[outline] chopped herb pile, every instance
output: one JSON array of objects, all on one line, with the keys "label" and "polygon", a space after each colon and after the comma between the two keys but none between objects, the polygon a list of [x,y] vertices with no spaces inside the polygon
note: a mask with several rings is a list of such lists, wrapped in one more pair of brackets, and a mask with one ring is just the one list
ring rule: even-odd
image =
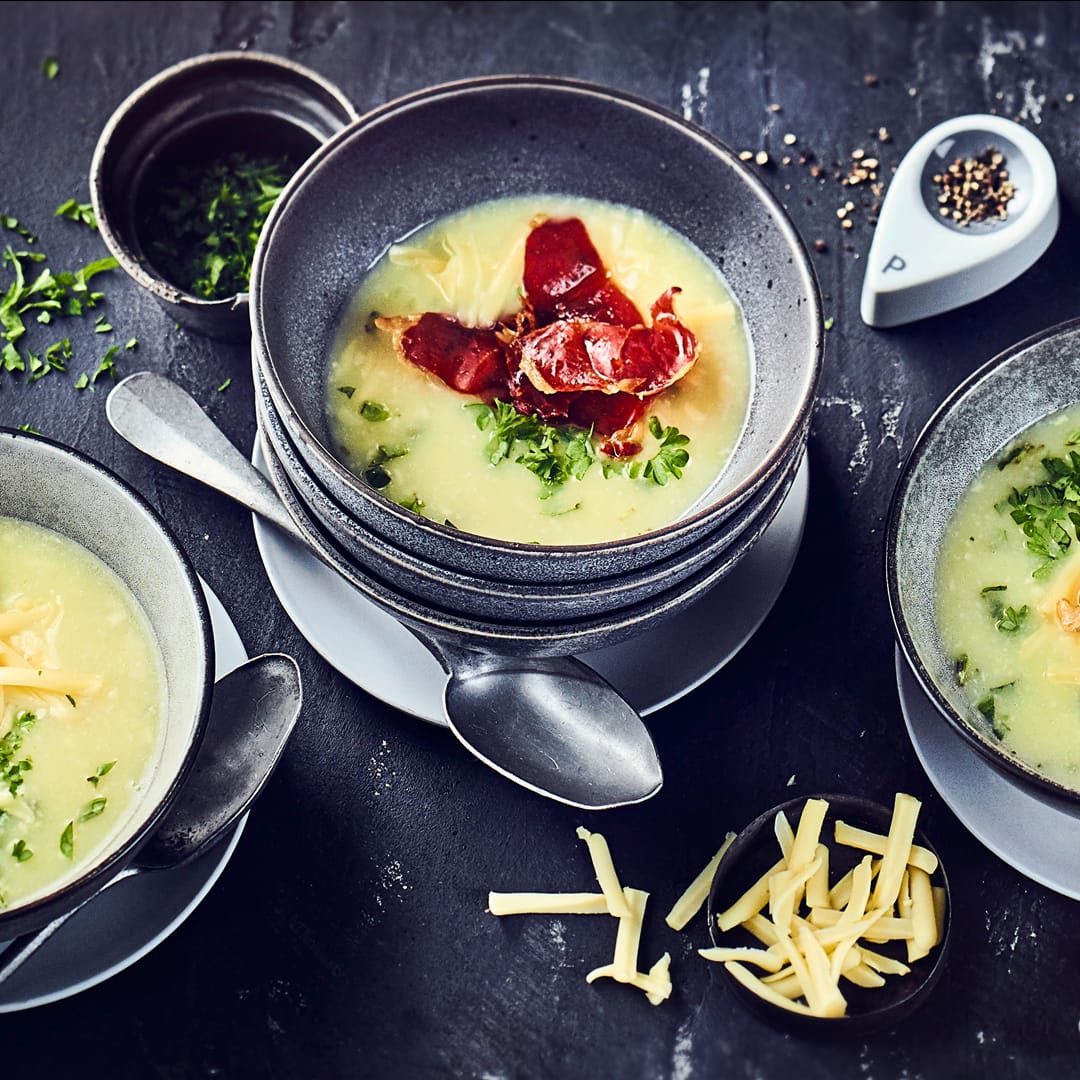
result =
[{"label": "chopped herb pile", "polygon": [[[43,332],[35,326],[52,326],[62,319],[83,317],[104,300],[104,294],[94,289],[91,282],[100,274],[118,266],[113,257],[97,259],[74,271],[54,272],[47,264],[47,255],[33,248],[37,238],[13,216],[0,214],[0,226],[16,234],[22,241],[16,246],[4,244],[0,269],[9,277],[6,286],[0,281],[0,372],[13,377],[21,373],[31,383],[54,371],[66,371],[75,355],[70,336],[59,337],[47,344],[38,344]],[[119,347],[113,346],[107,349],[94,368],[79,375],[75,384],[78,390],[92,385],[103,375],[115,376],[115,358]],[[69,200],[57,209],[57,215],[94,227],[93,214],[87,205]],[[94,328],[96,333],[111,333],[113,328],[104,316],[98,315]],[[133,338],[126,347],[133,348],[137,342]]]},{"label": "chopped herb pile", "polygon": [[518,412],[512,404],[496,399],[489,405],[482,403],[465,406],[474,413],[477,427],[488,434],[487,453],[490,463],[495,466],[504,460],[512,460],[536,475],[544,485],[540,498],[548,498],[562,485],[572,479],[582,479],[596,458],[596,450],[592,440],[592,431],[571,427],[558,427],[544,423],[537,414],[527,415]]},{"label": "chopped herb pile", "polygon": [[1042,482],[1030,485],[1022,490],[1014,489],[1007,500],[1012,519],[1020,526],[1027,537],[1026,547],[1042,560],[1032,575],[1038,579],[1049,574],[1055,562],[1068,551],[1080,526],[1080,453],[1071,450],[1066,457],[1044,457],[1041,462],[1047,478]]},{"label": "chopped herb pile", "polygon": [[292,170],[284,159],[233,152],[207,164],[181,166],[173,172],[170,183],[159,190],[142,225],[148,238],[147,251],[152,262],[173,284],[198,297],[211,300],[222,299],[248,291],[251,266],[259,232]]}]

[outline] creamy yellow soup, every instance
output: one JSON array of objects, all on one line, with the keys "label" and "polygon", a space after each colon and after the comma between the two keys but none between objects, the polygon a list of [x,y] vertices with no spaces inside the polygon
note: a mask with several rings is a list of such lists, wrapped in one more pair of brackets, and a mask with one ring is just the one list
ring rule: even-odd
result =
[{"label": "creamy yellow soup", "polygon": [[108,842],[129,815],[158,756],[164,689],[163,665],[148,620],[129,590],[101,561],[76,543],[50,530],[23,521],[0,517],[0,903],[10,908],[76,876]]},{"label": "creamy yellow soup", "polygon": [[1080,548],[1070,513],[1080,509],[1072,499],[1080,494],[1080,407],[1072,407],[1033,426],[983,469],[962,499],[949,526],[937,568],[937,616],[941,636],[956,665],[957,679],[972,702],[987,718],[997,736],[1027,764],[1070,787],[1080,786]]},{"label": "creamy yellow soup", "polygon": [[[580,198],[539,196],[492,201],[440,220],[390,248],[365,277],[329,369],[327,407],[331,430],[349,467],[362,477],[375,462],[391,480],[382,493],[426,516],[466,531],[505,540],[544,544],[581,544],[629,537],[667,525],[691,510],[716,481],[739,437],[746,417],[751,379],[750,347],[741,310],[715,267],[686,239],[640,210]],[[458,392],[396,355],[390,335],[375,328],[372,317],[448,313],[467,326],[487,326],[520,308],[525,241],[537,214],[553,219],[580,218],[616,284],[648,319],[650,306],[672,285],[683,289],[675,301],[675,315],[697,336],[700,357],[691,371],[650,401],[641,452],[619,466],[601,452],[583,475],[552,488],[516,461],[518,450],[492,465],[491,430],[478,427],[474,398]],[[646,475],[646,463],[660,453],[668,428],[688,437],[689,462],[663,485]]]}]

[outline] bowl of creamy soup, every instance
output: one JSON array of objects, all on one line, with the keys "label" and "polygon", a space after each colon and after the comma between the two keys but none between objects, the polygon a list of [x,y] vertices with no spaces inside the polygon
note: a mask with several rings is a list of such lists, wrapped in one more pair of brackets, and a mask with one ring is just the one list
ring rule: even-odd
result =
[{"label": "bowl of creamy soup", "polygon": [[316,527],[358,568],[380,577],[396,590],[462,615],[507,621],[546,622],[605,614],[638,603],[675,586],[718,558],[733,568],[735,562],[727,558],[735,549],[746,552],[783,505],[802,459],[796,456],[763,485],[759,496],[690,545],[663,559],[613,576],[585,581],[494,582],[482,574],[434,566],[424,558],[391,543],[363,525],[336,502],[306,468],[269,401],[263,385],[256,392],[256,412],[272,479],[288,506],[299,502]]},{"label": "bowl of creamy soup", "polygon": [[0,941],[34,929],[91,895],[126,864],[168,808],[186,776],[203,733],[213,682],[213,644],[205,601],[193,568],[153,509],[137,493],[103,467],[69,448],[30,434],[0,428],[0,676]]},{"label": "bowl of creamy soup", "polygon": [[804,248],[781,206],[737,156],[706,133],[655,106],[607,88],[558,79],[503,76],[432,88],[371,112],[331,140],[301,168],[266,224],[252,273],[253,359],[272,406],[305,468],[345,513],[392,545],[434,565],[499,581],[564,583],[610,577],[672,556],[747,504],[801,451],[820,367],[823,334],[817,285]]},{"label": "bowl of creamy soup", "polygon": [[895,628],[905,656],[937,708],[973,750],[1031,793],[1080,814],[1080,479],[1080,319],[1046,330],[999,355],[958,387],[928,423],[902,473],[894,499],[887,538],[887,581]]}]

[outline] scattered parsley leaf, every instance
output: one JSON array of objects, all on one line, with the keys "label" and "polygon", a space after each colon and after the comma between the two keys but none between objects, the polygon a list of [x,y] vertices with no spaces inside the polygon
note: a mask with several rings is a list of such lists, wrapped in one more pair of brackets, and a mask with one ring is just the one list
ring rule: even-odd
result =
[{"label": "scattered parsley leaf", "polygon": [[19,431],[36,435],[43,435],[43,432],[40,431],[32,425],[28,423],[18,425]]},{"label": "scattered parsley leaf", "polygon": [[74,821],[69,821],[62,832],[59,843],[59,849],[64,856],[69,859],[73,858],[74,842]]},{"label": "scattered parsley leaf", "polygon": [[223,392],[228,389],[232,381],[230,376],[223,381],[217,388],[217,392]]},{"label": "scattered parsley leaf", "polygon": [[58,59],[54,56],[50,55],[45,57],[42,62],[42,73],[50,80],[55,80],[60,72],[60,67]]},{"label": "scattered parsley leaf", "polygon": [[11,855],[20,863],[24,862],[33,857],[33,851],[28,848],[24,839],[18,839],[13,845]]},{"label": "scattered parsley leaf", "polygon": [[829,331],[835,326],[835,321],[834,317],[830,316],[824,320],[823,326],[825,331]]},{"label": "scattered parsley leaf", "polygon": [[92,203],[79,203],[72,197],[55,209],[54,215],[83,224],[94,230],[98,229]]},{"label": "scattered parsley leaf", "polygon": [[343,394],[348,398],[351,399],[356,390],[356,386],[339,386],[337,391]]}]

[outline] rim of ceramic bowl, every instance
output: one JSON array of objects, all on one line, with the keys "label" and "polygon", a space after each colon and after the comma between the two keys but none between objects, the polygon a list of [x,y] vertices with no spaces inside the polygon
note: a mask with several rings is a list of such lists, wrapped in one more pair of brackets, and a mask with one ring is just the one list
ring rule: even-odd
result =
[{"label": "rim of ceramic bowl", "polygon": [[550,621],[556,608],[565,609],[582,599],[603,595],[610,611],[637,601],[618,598],[663,590],[674,573],[678,581],[692,574],[694,565],[716,558],[754,524],[757,517],[786,496],[797,473],[802,454],[792,454],[761,488],[758,498],[715,526],[690,545],[634,571],[580,581],[530,584],[476,575],[437,565],[384,539],[348,513],[301,463],[284,427],[279,424],[265,395],[260,373],[256,372],[256,417],[261,431],[292,491],[305,506],[311,517],[345,555],[362,568],[367,564],[352,555],[357,546],[369,551],[373,560],[414,581],[417,588],[441,589],[460,595],[466,603],[495,595],[503,604],[520,603],[535,613],[522,621]]},{"label": "rim of ceramic bowl", "polygon": [[[919,649],[907,624],[898,573],[899,537],[902,512],[918,467],[941,429],[949,424],[952,412],[960,403],[1011,362],[1042,343],[1067,334],[1080,334],[1080,317],[1049,327],[1005,349],[971,373],[940,404],[922,429],[902,469],[890,502],[885,542],[886,587],[895,636],[910,667],[924,691],[940,713],[968,746],[999,771],[1028,789],[1049,797],[1073,813],[1080,812],[1080,788],[1073,789],[1037,771],[1022,761],[1002,751],[954,708],[923,661]],[[1014,432],[1001,439],[1002,446],[1020,432]]]},{"label": "rim of ceramic bowl", "polygon": [[452,640],[455,644],[471,650],[520,655],[569,655],[630,637],[694,600],[723,579],[743,558],[778,513],[783,500],[779,500],[736,543],[672,588],[606,615],[594,615],[580,619],[548,620],[540,623],[518,624],[455,614],[432,603],[408,596],[371,572],[353,563],[325,533],[287,482],[287,477],[274,475],[282,467],[262,430],[258,436],[273,486],[313,552],[359,592],[422,637]]},{"label": "rim of ceramic bowl", "polygon": [[[40,925],[56,916],[66,898],[76,901],[97,891],[131,860],[168,811],[190,774],[207,726],[215,679],[213,630],[207,602],[194,566],[171,529],[154,507],[124,479],[106,466],[78,450],[45,436],[0,426],[0,447],[5,439],[44,446],[49,454],[72,463],[79,472],[93,474],[119,498],[132,503],[150,528],[155,530],[175,558],[185,593],[191,601],[202,640],[200,651],[204,661],[200,703],[182,759],[161,797],[147,812],[133,814],[127,837],[111,843],[100,859],[89,864],[76,876],[57,887],[0,911],[0,941],[36,924]],[[109,566],[129,592],[135,592],[117,569]]]},{"label": "rim of ceramic bowl", "polygon": [[[329,139],[300,167],[268,216],[256,251],[251,274],[252,364],[263,373],[270,396],[283,418],[296,424],[295,433],[325,469],[358,497],[398,520],[404,528],[429,533],[443,542],[476,549],[478,553],[497,551],[533,560],[580,556],[581,552],[627,552],[693,531],[709,518],[737,507],[755,492],[808,427],[823,366],[824,340],[821,292],[815,268],[804,243],[782,203],[730,147],[706,131],[659,104],[615,88],[583,80],[540,75],[495,75],[441,83],[393,100],[371,110]],[[805,280],[815,333],[801,401],[770,450],[738,485],[666,526],[629,538],[582,545],[535,545],[485,537],[445,526],[409,511],[364,484],[310,429],[287,396],[270,350],[260,304],[267,264],[275,232],[287,213],[291,202],[340,146],[399,113],[406,112],[433,100],[489,90],[525,90],[531,88],[560,91],[626,106],[674,128],[699,143],[739,174],[745,184],[770,212]],[[718,474],[713,486],[721,481],[727,467]]]},{"label": "rim of ceramic bowl", "polygon": [[262,70],[276,71],[311,87],[340,109],[344,117],[343,126],[354,122],[360,115],[353,104],[338,87],[313,70],[290,59],[273,54],[255,51],[226,50],[195,55],[170,66],[138,86],[114,110],[98,138],[90,167],[90,192],[99,232],[108,249],[126,273],[139,285],[167,304],[183,303],[194,311],[209,314],[246,306],[249,293],[245,292],[214,300],[199,297],[157,274],[150,273],[128,245],[122,241],[107,212],[103,193],[106,162],[114,152],[116,132],[141,104],[193,72],[204,71],[209,74],[230,65],[250,68],[252,73]]}]

